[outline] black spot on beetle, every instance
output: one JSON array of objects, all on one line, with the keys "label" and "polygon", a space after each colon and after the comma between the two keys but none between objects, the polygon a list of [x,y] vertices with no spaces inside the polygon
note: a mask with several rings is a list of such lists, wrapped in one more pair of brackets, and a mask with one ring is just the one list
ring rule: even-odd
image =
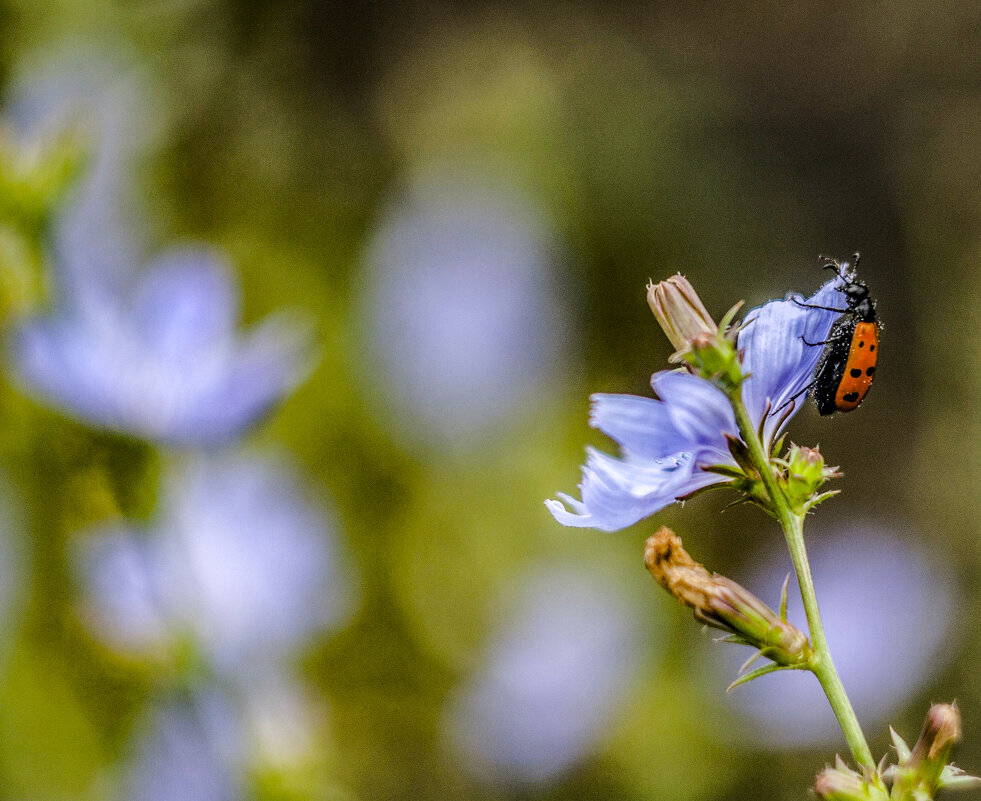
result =
[{"label": "black spot on beetle", "polygon": [[875,345],[871,345],[869,351],[870,349],[870,352],[874,351],[876,346]]},{"label": "black spot on beetle", "polygon": [[865,344],[863,340],[860,340],[858,344],[859,349],[860,348],[864,347]]},{"label": "black spot on beetle", "polygon": [[867,368],[866,373],[867,376],[872,376],[875,372],[875,367],[874,365]]},{"label": "black spot on beetle", "polygon": [[859,396],[858,392],[851,392],[843,395],[842,400],[847,403],[851,403],[857,401]]},{"label": "black spot on beetle", "polygon": [[850,371],[851,376],[856,378],[861,376],[862,374],[862,370],[858,368],[852,368]]}]

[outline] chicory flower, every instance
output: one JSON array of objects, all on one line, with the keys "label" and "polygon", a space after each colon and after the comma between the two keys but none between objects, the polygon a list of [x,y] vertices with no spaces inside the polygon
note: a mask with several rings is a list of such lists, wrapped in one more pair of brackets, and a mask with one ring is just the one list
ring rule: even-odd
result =
[{"label": "chicory flower", "polygon": [[147,531],[128,526],[99,531],[87,536],[80,554],[81,576],[88,593],[87,616],[95,632],[117,650],[136,654],[165,653],[184,638],[196,647],[216,674],[233,677],[289,656],[311,636],[339,625],[351,610],[351,585],[340,565],[332,534],[319,506],[304,496],[287,465],[280,461],[239,455],[198,459],[167,478],[161,513]]},{"label": "chicory flower", "polygon": [[234,708],[221,692],[209,687],[194,689],[184,697],[169,698],[153,709],[137,737],[124,797],[141,801],[238,801],[246,797],[244,777],[246,767],[244,736]]},{"label": "chicory flower", "polygon": [[[708,379],[685,371],[660,371],[650,380],[657,398],[606,394],[593,395],[590,423],[621,445],[620,459],[590,448],[580,485],[581,501],[564,494],[545,503],[553,515],[563,525],[613,531],[625,528],[696,491],[728,479],[707,469],[717,466],[738,468],[727,438],[740,436],[733,411],[726,394]],[[832,311],[803,307],[801,303],[845,309],[839,291],[840,277],[828,281],[812,297],[772,301],[748,312],[737,336],[736,349],[741,354],[743,402],[754,425],[762,431],[763,446],[769,451],[789,419],[802,405],[823,348],[811,343],[823,343],[838,315]]]},{"label": "chicory flower", "polygon": [[554,780],[597,748],[625,703],[640,668],[639,634],[644,624],[639,607],[615,585],[591,572],[571,566],[554,565],[533,571],[516,586],[516,610],[490,639],[487,657],[447,706],[445,722],[449,740],[467,769],[491,784],[532,786]]},{"label": "chicory flower", "polygon": [[236,331],[237,293],[229,268],[213,254],[198,248],[169,251],[136,277],[132,286],[124,287],[115,282],[91,285],[89,292],[67,296],[52,315],[28,320],[16,331],[13,344],[14,363],[25,386],[36,395],[89,424],[180,447],[206,447],[227,443],[248,428],[296,385],[309,363],[309,346],[304,332],[284,319],[269,319],[245,335]]}]

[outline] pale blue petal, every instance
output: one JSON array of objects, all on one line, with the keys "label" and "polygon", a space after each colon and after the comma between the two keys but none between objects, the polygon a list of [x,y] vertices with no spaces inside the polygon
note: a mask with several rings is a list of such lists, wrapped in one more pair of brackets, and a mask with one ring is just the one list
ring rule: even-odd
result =
[{"label": "pale blue petal", "polygon": [[636,523],[695,490],[723,480],[720,476],[697,470],[692,454],[686,453],[660,460],[622,460],[588,448],[588,458],[583,470],[583,479],[579,486],[583,501],[578,501],[565,495],[560,495],[560,501],[546,501],[546,505],[557,521],[566,526],[595,528],[606,531],[615,531]]},{"label": "pale blue petal", "polygon": [[690,448],[691,443],[677,431],[672,421],[667,405],[661,401],[640,396],[613,394],[593,394],[590,423],[622,446],[625,452],[633,456],[651,459],[661,459]]},{"label": "pale blue petal", "polygon": [[211,658],[213,667],[228,676],[254,666],[258,661],[283,657],[312,636],[341,624],[352,609],[353,594],[350,579],[341,566],[342,557],[326,515],[314,498],[308,496],[287,461],[238,455],[197,459],[187,470],[169,477],[163,517],[156,529],[171,580],[168,589],[178,615]]},{"label": "pale blue petal", "polygon": [[542,795],[521,790],[552,786],[601,746],[630,698],[637,674],[649,660],[647,641],[658,622],[638,599],[625,592],[624,582],[610,582],[589,567],[555,564],[555,560],[522,579],[507,608],[514,609],[490,635],[486,658],[450,699],[443,722],[464,767],[469,769],[484,783],[495,783],[503,792],[494,797],[529,797]]},{"label": "pale blue petal", "polygon": [[222,444],[240,435],[241,431],[260,420],[305,377],[312,363],[314,353],[308,328],[295,319],[279,316],[265,321],[250,334],[242,338],[236,350],[228,356],[228,362],[215,372],[214,380],[204,387],[192,406],[187,409],[182,423],[168,439],[176,444],[212,446]]},{"label": "pale blue petal", "polygon": [[132,300],[132,318],[135,330],[140,332],[146,347],[159,354],[160,358],[186,363],[195,359],[200,350],[231,336],[237,311],[236,293],[229,268],[217,255],[199,248],[173,249],[157,259],[147,268]]},{"label": "pale blue petal", "polygon": [[127,801],[236,801],[245,797],[243,782],[246,767],[247,745],[239,718],[228,699],[213,689],[195,692],[189,699],[173,698],[156,710],[137,740],[127,796]]},{"label": "pale blue petal", "polygon": [[[768,445],[778,433],[778,423],[783,424],[803,405],[806,395],[805,390],[813,380],[813,374],[823,351],[823,345],[807,345],[804,341],[819,343],[827,339],[831,327],[840,314],[830,311],[803,307],[791,299],[770,302],[749,312],[738,338],[738,346],[743,355],[743,368],[750,376],[743,386],[743,399],[752,420],[757,426],[765,413],[770,412],[763,432]],[[842,284],[838,277],[827,282],[814,295],[801,302],[845,309],[846,303],[837,288]]]},{"label": "pale blue petal", "polygon": [[312,362],[309,330],[292,319],[271,318],[245,335],[235,331],[236,295],[230,276],[217,260],[196,249],[172,252],[145,272],[130,294],[91,293],[81,305],[68,304],[50,316],[27,321],[15,332],[11,347],[19,376],[30,391],[89,423],[158,442],[187,447],[211,447],[231,440],[257,421],[300,381]]},{"label": "pale blue petal", "polygon": [[704,379],[685,372],[675,371],[664,371],[655,374],[651,381],[654,390],[666,405],[674,428],[689,443],[686,449],[695,452],[697,457],[707,450],[727,454],[725,434],[738,435],[738,429],[730,403],[723,392]]},{"label": "pale blue petal", "polygon": [[163,648],[173,634],[175,621],[169,617],[159,555],[154,543],[148,538],[124,529],[112,529],[93,534],[84,540],[77,555],[81,577],[86,589],[85,615],[95,634],[118,651],[144,654]]},{"label": "pale blue petal", "polygon": [[115,371],[114,364],[103,354],[100,344],[80,331],[80,323],[69,318],[31,319],[19,327],[12,336],[12,352],[21,379],[30,389],[59,406],[73,411],[80,416],[101,425],[111,424],[113,416],[110,399],[112,393],[108,386]]}]

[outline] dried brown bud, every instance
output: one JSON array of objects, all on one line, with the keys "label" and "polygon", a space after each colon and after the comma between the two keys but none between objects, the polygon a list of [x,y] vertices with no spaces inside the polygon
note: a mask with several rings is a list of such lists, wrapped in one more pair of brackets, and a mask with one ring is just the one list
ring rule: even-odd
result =
[{"label": "dried brown bud", "polygon": [[681,539],[670,529],[662,526],[645,544],[645,564],[656,581],[682,603],[691,608],[698,621],[738,636],[743,641],[760,649],[765,656],[782,665],[797,666],[806,663],[811,655],[811,649],[806,636],[797,628],[781,618],[763,602],[739,584],[723,576],[709,572],[704,566],[694,560],[683,547]]},{"label": "dried brown bud", "polygon": [[704,566],[694,560],[684,548],[681,540],[670,528],[663,526],[645,542],[645,565],[657,582],[670,593],[689,607],[707,609],[712,586],[712,576]]}]

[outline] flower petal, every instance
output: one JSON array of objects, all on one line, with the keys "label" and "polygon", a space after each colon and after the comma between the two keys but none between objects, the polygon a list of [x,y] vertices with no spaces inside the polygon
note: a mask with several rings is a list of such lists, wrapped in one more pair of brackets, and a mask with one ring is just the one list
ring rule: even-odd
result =
[{"label": "flower petal", "polygon": [[212,373],[203,375],[193,404],[188,404],[180,418],[173,420],[166,435],[160,439],[179,445],[210,447],[226,444],[265,415],[306,376],[314,360],[311,331],[303,320],[286,315],[276,315],[262,322],[249,334],[240,337],[236,350],[218,363]]},{"label": "flower petal", "polygon": [[[804,342],[823,343],[840,313],[802,306],[793,299],[770,302],[749,312],[738,337],[738,347],[743,353],[743,368],[750,376],[743,385],[743,400],[753,422],[758,425],[764,414],[769,411],[769,418],[764,428],[766,446],[778,433],[778,422],[784,423],[803,406],[805,390],[813,380],[813,374],[823,351],[823,345],[808,345]],[[813,295],[805,300],[798,298],[803,303],[845,309],[846,304],[838,291],[841,281],[839,277],[827,282]],[[786,406],[793,396],[798,396],[793,409],[788,415]]]},{"label": "flower petal", "polygon": [[287,463],[278,459],[227,455],[199,459],[169,479],[163,517],[156,531],[169,569],[168,589],[179,617],[211,659],[213,670],[231,677],[259,662],[284,656],[313,634],[340,624],[350,609],[351,589],[339,564],[339,554],[323,511],[305,492]]},{"label": "flower petal", "polygon": [[731,405],[723,392],[704,379],[685,372],[675,371],[663,371],[653,375],[651,380],[652,386],[667,408],[674,427],[688,443],[685,449],[691,451],[699,458],[706,450],[727,456],[728,450],[724,434],[739,435]]},{"label": "flower petal", "polygon": [[690,448],[690,441],[683,437],[674,426],[667,406],[664,402],[651,398],[630,395],[610,394],[593,394],[590,423],[622,446],[625,452],[632,456],[653,459],[660,459]]},{"label": "flower petal", "polygon": [[228,442],[262,417],[305,376],[313,360],[309,326],[286,316],[270,317],[247,333],[235,330],[236,290],[232,277],[217,257],[187,249],[174,251],[148,268],[129,295],[91,294],[80,308],[70,304],[48,316],[31,318],[20,325],[12,337],[11,348],[17,372],[29,391],[94,425],[181,447],[211,447]]},{"label": "flower petal", "polygon": [[137,287],[133,303],[133,329],[140,332],[145,346],[164,359],[181,363],[193,362],[200,350],[232,336],[237,308],[236,293],[229,268],[219,256],[201,248],[184,248],[170,250],[149,265]]},{"label": "flower petal", "polygon": [[85,613],[94,633],[118,650],[130,653],[148,653],[164,647],[173,631],[163,592],[163,576],[160,571],[159,556],[155,544],[148,539],[126,529],[110,528],[97,533],[87,539],[77,554],[81,576],[87,590],[88,600]]},{"label": "flower petal", "polygon": [[19,326],[12,337],[11,348],[18,376],[28,391],[46,398],[60,407],[74,410],[78,414],[99,424],[108,424],[112,415],[107,409],[107,388],[113,369],[100,351],[99,344],[88,337],[79,335],[79,323],[76,319],[60,318],[31,318]]},{"label": "flower petal", "polygon": [[557,521],[566,526],[595,528],[606,531],[616,531],[638,522],[693,491],[723,480],[720,476],[698,470],[692,454],[685,453],[659,460],[619,459],[589,448],[587,462],[583,469],[583,479],[579,486],[583,501],[578,501],[563,494],[558,495],[561,500],[546,500],[546,505]]}]

